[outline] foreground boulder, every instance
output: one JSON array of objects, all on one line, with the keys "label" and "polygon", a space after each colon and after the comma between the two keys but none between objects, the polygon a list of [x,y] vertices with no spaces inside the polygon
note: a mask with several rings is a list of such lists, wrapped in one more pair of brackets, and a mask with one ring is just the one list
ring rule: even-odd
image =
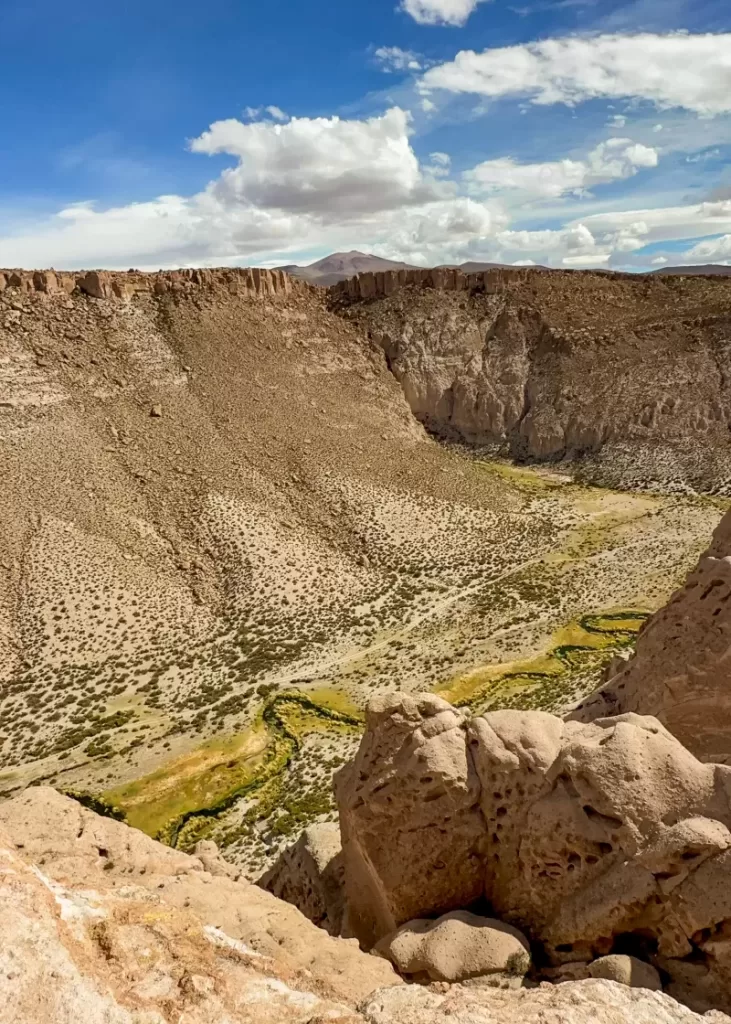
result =
[{"label": "foreground boulder", "polygon": [[398,696],[373,700],[368,712],[366,733],[355,761],[340,772],[337,782],[350,922],[366,949],[412,919],[435,916],[485,899],[500,919],[524,931],[533,942],[539,943],[549,964],[586,962],[630,948],[643,959],[657,958],[666,974],[680,985],[691,967],[696,982],[682,990],[694,1005],[731,1007],[731,767],[701,763],[654,719],[628,715],[587,724],[567,722],[541,712],[493,712],[469,721],[436,696]]},{"label": "foreground boulder", "polygon": [[[97,920],[102,928],[112,928],[117,920],[137,921],[124,910],[133,897],[141,919],[173,920],[184,931],[188,920],[197,934],[215,935],[222,948],[236,950],[245,947],[252,963],[263,964],[263,975],[295,980],[303,990],[328,995],[332,1002],[352,1007],[377,988],[401,982],[386,960],[360,952],[355,942],[332,938],[306,920],[299,911],[250,883],[230,877],[230,868],[205,851],[206,869],[202,860],[165,847],[122,823],[99,816],[50,788],[35,787],[0,805],[0,830],[4,832],[9,856],[43,873],[47,892],[61,893],[55,916],[68,914],[69,927],[78,921],[85,935]],[[5,907],[0,899],[0,959],[14,956],[12,944],[5,946]],[[124,947],[133,943],[134,934],[123,933],[119,939],[120,949],[110,958],[124,971]],[[14,1022],[66,1021],[67,1017],[18,1014]],[[154,940],[144,927],[139,935],[139,949]],[[98,900],[109,903],[110,909],[95,915]],[[174,936],[169,946],[174,959],[178,940]],[[88,906],[77,892],[92,893]],[[0,969],[0,1007],[3,999],[3,974]],[[252,1011],[252,1019],[263,1022],[269,1019]],[[64,945],[67,939],[64,931],[54,940]],[[98,971],[95,962],[88,968],[93,979]],[[226,1018],[220,1017],[201,1016],[201,1022]],[[200,939],[207,950],[210,942]]]},{"label": "foreground boulder", "polygon": [[401,975],[423,976],[433,981],[458,982],[474,978],[492,979],[496,981],[521,983],[530,966],[530,950],[526,939],[518,930],[495,920],[481,917],[465,911],[455,911],[434,921],[422,919],[410,922],[380,941],[374,950],[391,960]]},{"label": "foreground boulder", "polygon": [[415,986],[409,986],[377,993],[360,1008],[368,1024],[728,1024],[729,1018],[717,1011],[702,1017],[661,993],[632,989],[604,980],[589,980],[556,985],[545,984],[538,988],[509,991],[488,988],[455,986],[443,993]]},{"label": "foreground boulder", "polygon": [[588,974],[593,978],[601,978],[636,988],[646,989],[652,991],[660,991],[662,987],[660,976],[657,970],[649,964],[634,957],[625,955],[613,955],[600,958],[593,962],[588,968]]},{"label": "foreground boulder", "polygon": [[634,656],[595,693],[582,702],[571,717],[584,722],[627,712],[654,716],[701,760],[731,764],[731,577],[731,515],[729,511],[716,530],[712,544],[686,582],[666,606],[653,616],[640,635]]}]

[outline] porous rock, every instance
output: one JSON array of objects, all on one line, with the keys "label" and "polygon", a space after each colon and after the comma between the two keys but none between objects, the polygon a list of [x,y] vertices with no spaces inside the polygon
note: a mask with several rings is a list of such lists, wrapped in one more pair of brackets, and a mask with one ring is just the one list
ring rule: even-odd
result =
[{"label": "porous rock", "polygon": [[257,883],[280,899],[294,905],[311,921],[333,935],[345,935],[347,931],[344,896],[344,884],[340,830],[337,823],[325,822],[308,827],[293,845],[284,850],[270,870]]},{"label": "porous rock", "polygon": [[375,951],[388,958],[402,975],[424,975],[433,981],[458,982],[477,977],[500,976],[506,980],[522,979],[530,967],[530,950],[527,940],[517,929],[496,920],[479,916],[466,911],[455,911],[436,920],[421,919],[409,922],[376,944]]},{"label": "porous rock", "polygon": [[368,713],[366,733],[355,761],[341,772],[337,781],[347,890],[353,927],[367,949],[409,920],[462,908],[479,899],[487,899],[496,917],[516,927],[542,946],[549,965],[581,961],[588,963],[613,952],[629,936],[644,957],[656,952],[671,980],[688,962],[703,963],[712,1005],[731,1008],[731,939],[725,936],[731,920],[731,807],[731,768],[698,762],[656,719],[629,714],[588,724],[567,722],[540,712],[495,711],[469,721],[435,696],[377,698]]}]

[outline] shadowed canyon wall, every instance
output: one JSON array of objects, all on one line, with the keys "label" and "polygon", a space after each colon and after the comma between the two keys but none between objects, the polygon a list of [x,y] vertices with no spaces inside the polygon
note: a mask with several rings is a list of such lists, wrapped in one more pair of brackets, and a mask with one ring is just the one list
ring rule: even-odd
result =
[{"label": "shadowed canyon wall", "polygon": [[362,275],[331,288],[329,294],[333,308],[362,327],[381,347],[415,415],[437,435],[491,448],[495,453],[519,459],[572,464],[600,483],[630,486],[656,485],[728,494],[731,486],[731,280],[715,278],[672,278],[520,269],[467,275],[455,270],[409,271]]}]

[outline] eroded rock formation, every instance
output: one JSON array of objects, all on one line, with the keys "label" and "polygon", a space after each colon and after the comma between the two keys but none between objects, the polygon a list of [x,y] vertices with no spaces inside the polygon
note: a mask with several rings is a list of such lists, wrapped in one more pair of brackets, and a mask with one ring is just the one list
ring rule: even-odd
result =
[{"label": "eroded rock formation", "polygon": [[586,722],[602,717],[629,712],[654,716],[702,761],[731,762],[731,542],[731,513],[727,513],[716,531],[711,545],[686,583],[647,624],[640,635],[634,656],[597,692],[582,702],[571,717]]},{"label": "eroded rock formation", "polygon": [[539,712],[493,712],[469,721],[438,697],[376,699],[370,706],[365,737],[355,761],[341,772],[337,784],[351,925],[367,949],[405,922],[484,901],[500,919],[523,930],[551,963],[589,961],[610,953],[643,952],[645,960],[652,956],[694,1006],[731,1006],[731,897],[728,882],[731,859],[731,768],[700,763],[654,719],[628,715],[587,724],[564,721]]},{"label": "eroded rock formation", "polygon": [[131,270],[127,272],[97,271],[68,272],[46,271],[0,270],[0,292],[10,289],[17,289],[22,293],[37,292],[50,294],[59,292],[71,295],[76,291],[97,299],[128,299],[140,294],[186,293],[200,289],[211,291],[221,287],[233,294],[274,296],[308,292],[308,285],[280,271],[255,268],[227,268],[214,270],[196,269],[147,273]]},{"label": "eroded rock formation", "polygon": [[0,806],[0,1024],[259,1024],[445,1024],[460,1019],[475,1024],[538,1024],[549,1019],[568,1024],[711,1024],[730,1024],[720,1012],[703,1019],[664,994],[595,979],[520,991],[442,983],[435,986],[401,985],[385,960],[360,952],[354,943],[332,938],[306,921],[295,909],[255,887],[236,880],[210,846],[201,846],[199,857],[189,857],[161,846],[120,823],[101,818],[51,790],[38,788]]},{"label": "eroded rock formation", "polygon": [[469,276],[454,269],[365,274],[330,289],[333,307],[358,324],[379,343],[416,416],[437,434],[483,446],[520,459],[567,462],[606,483],[638,486],[655,483],[727,493],[731,484],[731,445],[729,441],[731,358],[728,341],[731,318],[731,283],[728,279],[646,278],[602,273],[529,270],[493,270]]},{"label": "eroded rock formation", "polygon": [[258,884],[280,899],[297,906],[308,919],[333,935],[346,935],[348,929],[344,896],[344,880],[339,826],[335,823],[325,822],[308,827],[293,845],[287,848]]}]

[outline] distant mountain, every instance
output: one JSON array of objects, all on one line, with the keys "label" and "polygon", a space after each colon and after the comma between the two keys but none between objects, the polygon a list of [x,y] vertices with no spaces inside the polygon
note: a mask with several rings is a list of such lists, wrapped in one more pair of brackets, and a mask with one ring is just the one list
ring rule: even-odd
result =
[{"label": "distant mountain", "polygon": [[411,265],[386,259],[354,250],[346,253],[334,253],[308,266],[289,265],[276,268],[291,275],[321,286],[328,286],[362,273],[406,269],[419,269]]},{"label": "distant mountain", "polygon": [[699,275],[724,276],[731,276],[731,266],[718,265],[712,264],[704,265],[676,266],[662,267],[650,273],[657,275],[694,276]]}]

